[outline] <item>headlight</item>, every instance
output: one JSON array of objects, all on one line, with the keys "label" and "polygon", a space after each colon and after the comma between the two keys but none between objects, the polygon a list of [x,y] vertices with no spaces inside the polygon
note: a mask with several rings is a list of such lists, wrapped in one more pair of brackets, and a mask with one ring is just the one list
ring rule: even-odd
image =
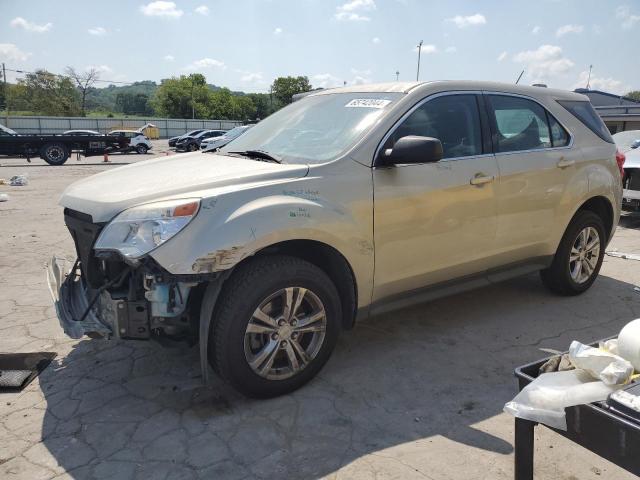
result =
[{"label": "headlight", "polygon": [[102,231],[95,245],[95,250],[110,251],[117,251],[125,257],[131,259],[137,259],[153,250],[174,236],[186,226],[196,214],[199,208],[200,201],[196,199],[181,199],[145,204],[125,210],[116,216]]}]

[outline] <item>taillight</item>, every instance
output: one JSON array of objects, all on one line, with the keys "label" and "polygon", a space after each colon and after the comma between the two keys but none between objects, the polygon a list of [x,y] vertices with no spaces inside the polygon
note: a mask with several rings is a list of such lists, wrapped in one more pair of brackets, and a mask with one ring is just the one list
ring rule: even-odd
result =
[{"label": "taillight", "polygon": [[624,178],[625,173],[624,170],[624,164],[626,159],[625,155],[618,150],[616,150],[616,161],[619,168],[621,174],[621,178],[625,179]]}]

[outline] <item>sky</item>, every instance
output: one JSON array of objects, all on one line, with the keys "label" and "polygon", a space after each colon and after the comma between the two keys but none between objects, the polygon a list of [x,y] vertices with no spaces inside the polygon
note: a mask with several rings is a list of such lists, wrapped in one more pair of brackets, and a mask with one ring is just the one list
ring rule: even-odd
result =
[{"label": "sky", "polygon": [[[103,80],[126,82],[162,79],[194,72],[203,73],[209,83],[249,92],[267,92],[275,76],[307,75],[314,87],[328,87],[346,84],[416,80],[417,44],[422,40],[420,80],[451,79],[488,80],[513,83],[524,69],[521,84],[544,83],[552,87],[571,89],[586,86],[589,66],[593,65],[590,87],[619,94],[640,89],[640,0],[522,0],[500,1],[425,0],[183,0],[168,1],[114,0],[103,2],[80,0],[0,0],[0,60],[11,70],[33,70],[39,68],[62,74],[68,65],[80,70],[97,67]],[[21,76],[8,70],[9,82]]]}]

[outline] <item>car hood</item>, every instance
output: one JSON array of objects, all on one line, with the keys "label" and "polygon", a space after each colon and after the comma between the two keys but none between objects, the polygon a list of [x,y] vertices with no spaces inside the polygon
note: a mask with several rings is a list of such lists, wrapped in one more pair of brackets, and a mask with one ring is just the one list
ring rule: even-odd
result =
[{"label": "car hood", "polygon": [[203,191],[233,185],[241,189],[242,185],[305,177],[308,171],[308,166],[304,164],[279,164],[238,157],[233,157],[196,152],[194,153],[139,162],[97,174],[73,183],[63,193],[59,203],[63,206],[92,216],[94,222],[106,222],[125,209],[140,204],[172,197],[177,198],[186,198],[199,196]]},{"label": "car hood", "polygon": [[640,149],[636,149],[630,150],[625,153],[625,159],[624,168],[640,168]]}]

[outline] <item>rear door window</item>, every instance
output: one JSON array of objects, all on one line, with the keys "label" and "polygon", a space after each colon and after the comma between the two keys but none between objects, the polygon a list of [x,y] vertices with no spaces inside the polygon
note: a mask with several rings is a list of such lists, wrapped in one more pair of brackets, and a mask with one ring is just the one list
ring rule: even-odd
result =
[{"label": "rear door window", "polygon": [[548,148],[552,146],[551,136],[546,111],[534,101],[523,98],[504,95],[487,95],[489,102],[491,119],[494,125],[493,139],[496,152],[503,153]]},{"label": "rear door window", "polygon": [[547,117],[548,117],[551,135],[552,147],[560,147],[567,146],[570,141],[570,137],[568,133],[564,128],[552,115],[547,112]]},{"label": "rear door window", "polygon": [[603,140],[609,143],[615,143],[608,129],[589,101],[574,101],[558,100],[558,103],[561,105],[577,118],[594,133]]}]

